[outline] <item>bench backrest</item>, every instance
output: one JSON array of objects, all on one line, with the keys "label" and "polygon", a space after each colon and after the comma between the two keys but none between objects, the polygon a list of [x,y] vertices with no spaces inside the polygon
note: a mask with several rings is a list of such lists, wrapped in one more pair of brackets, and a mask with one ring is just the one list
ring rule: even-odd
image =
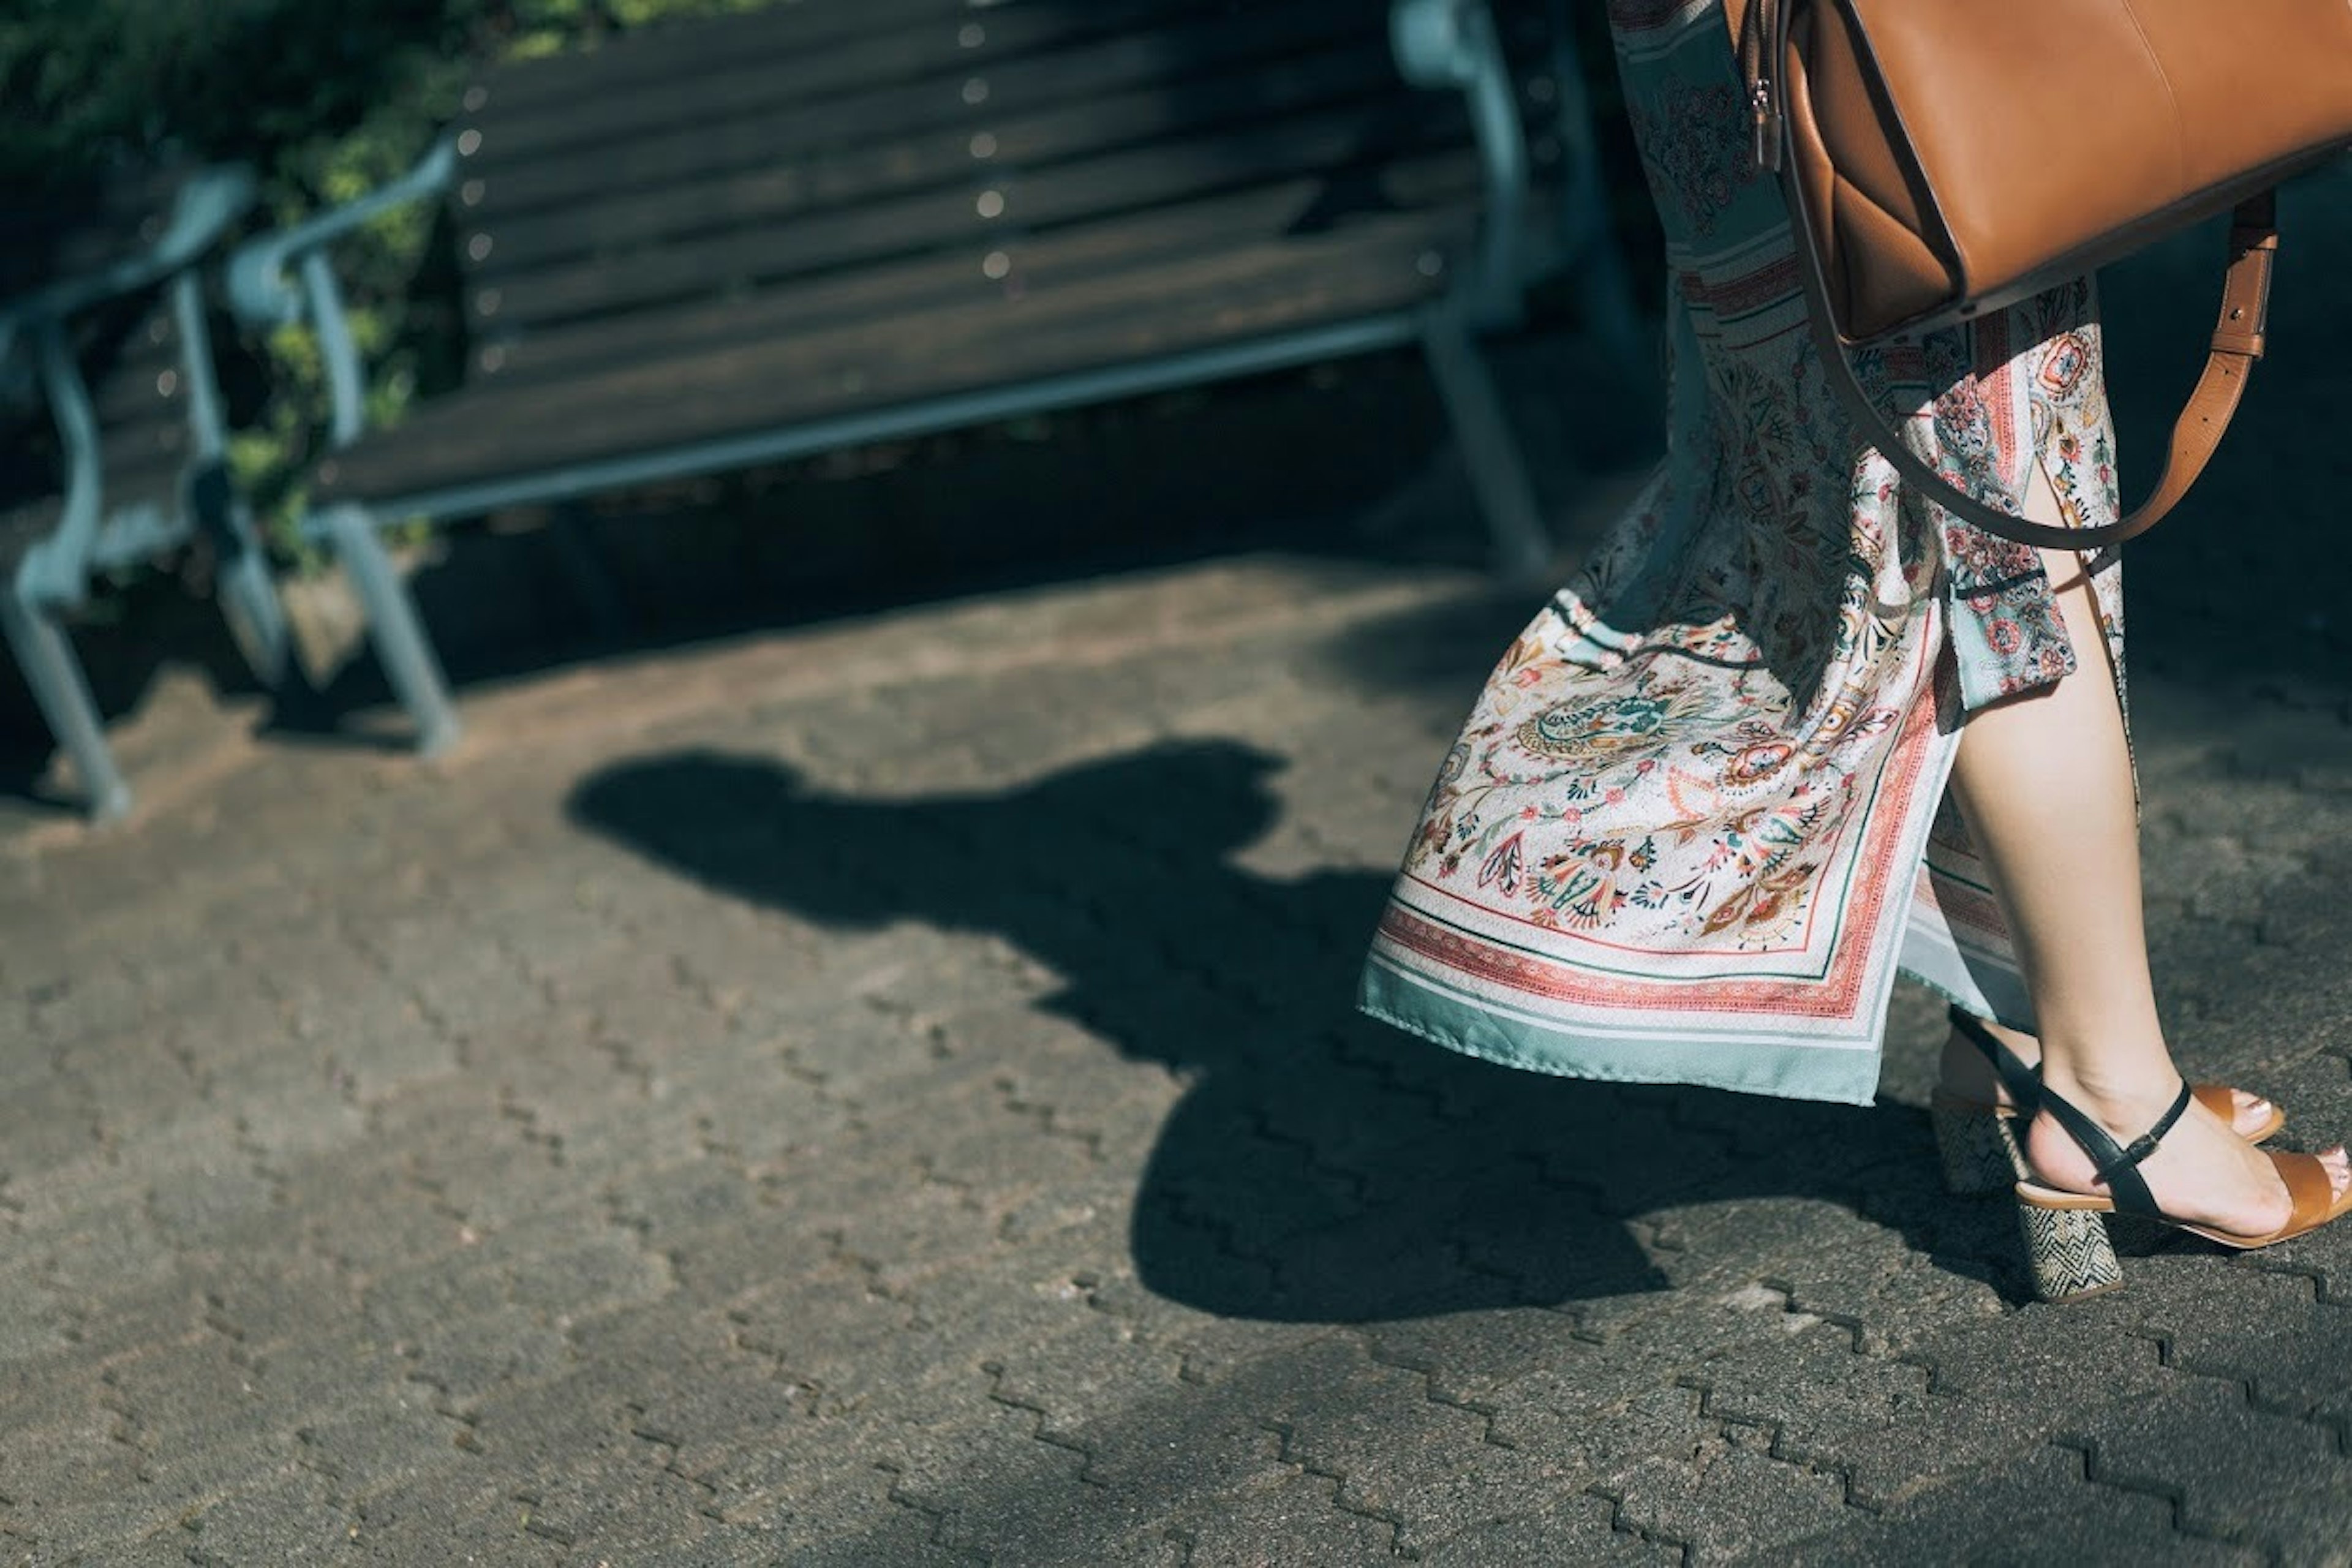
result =
[{"label": "bench backrest", "polygon": [[478,370],[498,371],[511,342],[605,331],[613,354],[631,352],[625,319],[694,300],[741,298],[824,279],[821,310],[848,309],[859,277],[897,271],[871,291],[877,309],[908,297],[927,269],[937,286],[1020,290],[1027,256],[1048,235],[1073,247],[1109,220],[1125,220],[1125,237],[1085,243],[1182,245],[1207,204],[1256,204],[1268,234],[1299,223],[1339,221],[1345,205],[1473,195],[1479,174],[1459,99],[1404,87],[1388,53],[1385,0],[800,0],[746,14],[630,35],[591,52],[515,63],[490,73],[467,94],[453,203]]},{"label": "bench backrest", "polygon": [[[99,436],[107,503],[172,500],[193,450],[183,332],[165,285],[160,283],[76,310],[58,324],[82,378]],[[53,285],[92,276],[147,250],[164,232],[184,174],[177,170],[122,171],[66,194],[0,207],[0,310]],[[29,503],[47,517],[65,481],[65,462],[56,412],[40,382],[37,366],[37,319],[16,318],[12,356],[0,386],[0,513],[21,517]]]}]

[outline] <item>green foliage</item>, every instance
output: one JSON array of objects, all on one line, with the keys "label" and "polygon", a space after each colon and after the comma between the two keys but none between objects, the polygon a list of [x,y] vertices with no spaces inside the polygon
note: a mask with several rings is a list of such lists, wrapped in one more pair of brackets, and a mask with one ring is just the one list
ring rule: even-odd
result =
[{"label": "green foliage", "polygon": [[[257,223],[290,222],[360,195],[410,168],[453,114],[467,79],[491,59],[589,46],[610,33],[682,16],[753,8],[768,0],[0,0],[0,189],[8,206],[31,205],[81,186],[112,163],[175,157],[246,162],[263,180]],[[335,263],[371,374],[371,414],[394,416],[415,390],[454,375],[454,279],[429,202],[387,215],[338,250]],[[289,330],[226,349],[224,368],[237,424],[230,461],[281,550],[299,557],[299,478],[322,441],[327,402],[322,368],[308,334]],[[253,361],[239,376],[235,350]]]}]

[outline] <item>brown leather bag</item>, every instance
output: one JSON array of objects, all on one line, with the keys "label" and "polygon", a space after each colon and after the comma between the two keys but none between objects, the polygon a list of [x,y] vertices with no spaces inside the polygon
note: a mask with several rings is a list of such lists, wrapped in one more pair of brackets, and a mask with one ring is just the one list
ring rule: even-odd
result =
[{"label": "brown leather bag", "polygon": [[[2013,541],[2077,551],[2140,534],[2177,505],[2213,454],[2263,348],[2276,234],[2274,186],[2352,143],[2352,0],[1727,0],[1726,10],[1753,113],[1759,167],[1779,173],[1796,228],[1798,260],[1832,389],[1900,474],[1958,516]],[[1854,375],[1843,350],[1887,335],[1958,323],[2086,272],[2176,230],[2235,207],[2222,310],[2205,372],[2174,430],[2167,468],[2151,499],[2116,525],[2064,530],[2030,522],[1963,495],[1905,446]]]}]

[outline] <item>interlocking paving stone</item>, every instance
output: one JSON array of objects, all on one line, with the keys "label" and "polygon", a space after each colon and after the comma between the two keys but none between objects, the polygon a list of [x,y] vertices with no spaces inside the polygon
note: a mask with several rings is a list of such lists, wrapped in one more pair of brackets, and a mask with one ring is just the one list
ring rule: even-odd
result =
[{"label": "interlocking paving stone", "polygon": [[86,1153],[97,1139],[98,1131],[88,1085],[76,1078],[42,1071],[28,1075],[0,1099],[0,1147],[5,1147],[12,1177],[21,1182],[26,1174],[71,1161]]},{"label": "interlocking paving stone", "polygon": [[570,1451],[551,1464],[522,1463],[511,1495],[527,1514],[526,1530],[566,1547],[570,1561],[588,1552],[622,1560],[643,1559],[656,1551],[693,1562],[702,1539],[717,1522],[702,1511],[709,1494],[703,1489],[664,1470],[659,1448],[622,1431],[592,1452]]},{"label": "interlocking paving stone", "polygon": [[1874,1518],[1864,1516],[1813,1539],[1775,1545],[1747,1559],[1757,1567],[1826,1568],[1899,1562],[1963,1562],[1992,1568],[2019,1568],[2050,1562],[2250,1564],[2272,1560],[2253,1548],[2184,1536],[2178,1528],[2168,1499],[2089,1481],[2077,1449],[2041,1444],[2005,1464],[1933,1489]]},{"label": "interlocking paving stone", "polygon": [[[2286,1562],[2317,1562],[2344,1551],[2342,1510],[2352,1474],[2335,1430],[2251,1408],[2241,1388],[2218,1381],[2190,1378],[2143,1400],[2118,1403],[2102,1421],[2089,1445],[2091,1478],[2104,1485],[2174,1499],[2178,1528],[2195,1537],[2262,1549]],[[2179,1436],[2186,1430],[2200,1433],[2198,1447],[2184,1454]]]},{"label": "interlocking paving stone", "polygon": [[1264,1568],[1292,1564],[1335,1568],[1393,1561],[1399,1556],[1393,1525],[1342,1509],[1335,1502],[1335,1482],[1295,1470],[1276,1469],[1256,1483],[1218,1500],[1214,1509],[1189,1510],[1166,1529],[1188,1554],[1179,1561]]},{"label": "interlocking paving stone", "polygon": [[8,1404],[14,1374],[26,1363],[56,1353],[66,1347],[65,1331],[69,1320],[55,1291],[40,1276],[37,1266],[12,1259],[10,1265],[0,1268],[0,1408]]},{"label": "interlocking paving stone", "polygon": [[63,1250],[49,1259],[51,1284],[72,1357],[87,1365],[101,1365],[120,1355],[134,1355],[158,1344],[175,1342],[198,1331],[202,1322],[202,1274],[185,1261],[160,1251],[142,1254],[141,1267],[125,1266],[121,1274],[102,1284],[105,1262]]},{"label": "interlocking paving stone", "polygon": [[1344,1506],[1394,1523],[1401,1550],[1424,1555],[1439,1542],[1493,1521],[1541,1510],[1593,1480],[1578,1452],[1544,1447],[1522,1448],[1495,1436],[1494,1414],[1442,1403],[1428,1396],[1419,1375],[1393,1378],[1385,1389],[1350,1400],[1345,1408],[1292,1419],[1284,1426],[1286,1456],[1313,1473],[1340,1478],[1336,1500]]},{"label": "interlocking paving stone", "polygon": [[2352,1311],[2329,1291],[2335,1305],[2313,1310],[2330,1280],[2298,1272],[2270,1272],[2298,1267],[2286,1259],[2265,1258],[2260,1265],[2232,1268],[2226,1310],[2214,1311],[2212,1300],[2189,1301],[2152,1316],[2149,1331],[2160,1335],[2167,1364],[2189,1373],[2243,1384],[2252,1402],[2261,1408],[2334,1425],[2341,1435],[2352,1412]]},{"label": "interlocking paving stone", "polygon": [[529,1507],[511,1497],[511,1484],[458,1469],[404,1481],[352,1504],[344,1554],[388,1568],[422,1562],[444,1561],[500,1568],[555,1568],[564,1561],[565,1549],[551,1538],[528,1530]]},{"label": "interlocking paving stone", "polygon": [[160,1510],[141,1496],[143,1455],[127,1437],[121,1415],[106,1404],[107,1389],[92,1376],[82,1398],[72,1409],[14,1415],[0,1436],[0,1495],[10,1500],[5,1517],[9,1531],[34,1540],[73,1540],[76,1524],[87,1528],[101,1519],[115,1531],[152,1521]]},{"label": "interlocking paving stone", "polygon": [[1773,1457],[1839,1475],[1852,1501],[1862,1507],[1882,1510],[1907,1493],[1948,1477],[2006,1460],[2029,1438],[2032,1426],[2020,1430],[2021,1412],[1930,1391],[1932,1373],[1922,1365],[1860,1355],[1844,1329],[1819,1324],[1791,1335],[1780,1345],[1728,1354],[1692,1374],[1705,1384],[1706,1413],[1767,1435]]},{"label": "interlocking paving stone", "polygon": [[1686,1457],[1644,1460],[1606,1479],[1603,1493],[1616,1502],[1618,1525],[1650,1538],[1683,1542],[1699,1562],[1726,1562],[1766,1544],[1819,1531],[1848,1512],[1841,1479],[1770,1458],[1754,1436],[1703,1439]]},{"label": "interlocking paving stone", "polygon": [[1529,1513],[1497,1521],[1461,1532],[1421,1559],[1437,1568],[1519,1568],[1535,1563],[1621,1564],[1659,1568],[1685,1562],[1684,1547],[1615,1527],[1617,1505],[1605,1497],[1578,1491]]}]

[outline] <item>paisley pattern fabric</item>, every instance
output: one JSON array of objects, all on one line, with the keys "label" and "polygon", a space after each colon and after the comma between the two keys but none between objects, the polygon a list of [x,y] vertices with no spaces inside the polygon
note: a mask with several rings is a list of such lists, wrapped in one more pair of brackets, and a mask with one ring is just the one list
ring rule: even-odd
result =
[{"label": "paisley pattern fabric", "polygon": [[[1364,971],[1365,1010],[1448,1047],[1528,1068],[1612,1079],[1685,1082],[1866,1104],[1874,1096],[1886,1001],[1898,965],[1978,1012],[2030,1028],[2031,1011],[1982,870],[1942,797],[1960,725],[1975,709],[2071,674],[2075,659],[2037,552],[1990,535],[1908,493],[1886,460],[1862,444],[1829,390],[1805,319],[1787,219],[1775,188],[1756,175],[1719,0],[1612,0],[1611,17],[1631,119],[1669,243],[1671,389],[1668,458],[1607,540],[1502,656],[1429,794]],[[1975,497],[2016,506],[2037,463],[2073,525],[2114,521],[2118,506],[2092,286],[2086,279],[1957,330],[1874,346],[1855,364],[1914,450]],[[2106,563],[2094,575],[2115,670],[2121,671],[2119,577]]]}]

